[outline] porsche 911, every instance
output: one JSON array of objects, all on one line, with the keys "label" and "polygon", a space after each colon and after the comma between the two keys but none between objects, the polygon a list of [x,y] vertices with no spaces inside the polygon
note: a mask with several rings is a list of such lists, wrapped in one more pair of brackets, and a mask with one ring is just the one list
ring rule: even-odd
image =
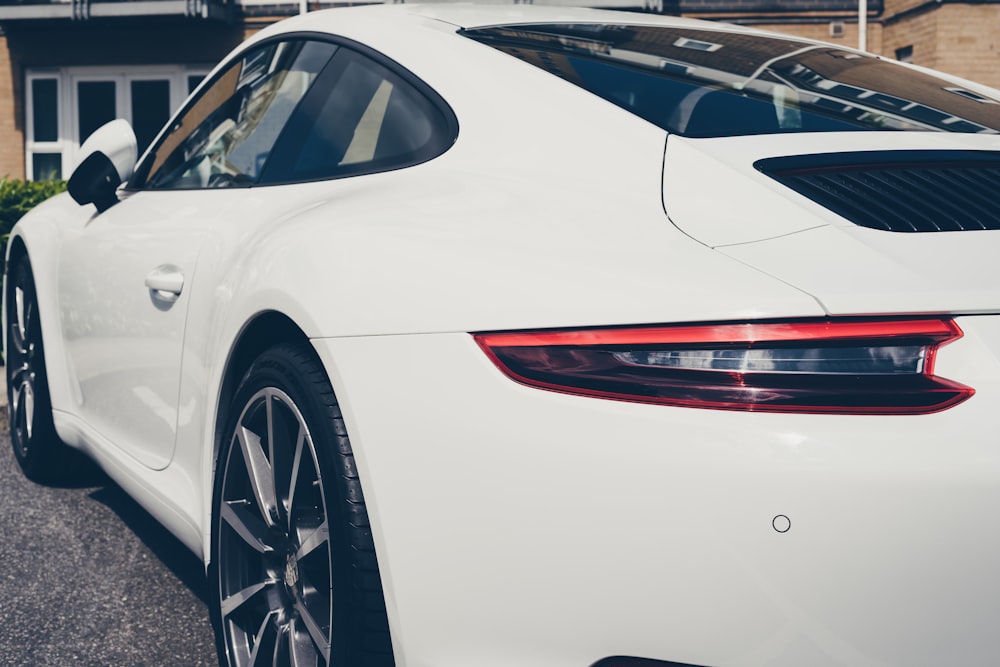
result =
[{"label": "porsche 911", "polygon": [[87,455],[205,562],[221,664],[362,667],[561,667],[985,665],[1000,656],[1000,427],[1000,93],[978,84],[852,49],[739,27],[646,14],[548,7],[401,4],[313,12],[263,29],[219,64],[140,156],[129,124],[113,120],[85,141],[67,190],[22,218],[8,241],[3,312],[12,446],[25,475],[43,481],[66,476]]}]

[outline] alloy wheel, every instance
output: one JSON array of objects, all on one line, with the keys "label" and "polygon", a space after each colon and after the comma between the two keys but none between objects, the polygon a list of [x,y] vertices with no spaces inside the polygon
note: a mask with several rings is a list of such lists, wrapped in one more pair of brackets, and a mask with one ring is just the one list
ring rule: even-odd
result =
[{"label": "alloy wheel", "polygon": [[333,576],[334,560],[327,514],[327,491],[310,431],[302,413],[286,392],[272,386],[257,391],[245,404],[232,434],[222,473],[221,503],[218,514],[218,575],[220,615],[228,658],[233,665],[330,665],[333,622]]},{"label": "alloy wheel", "polygon": [[37,306],[32,279],[23,268],[16,273],[9,297],[11,302],[8,309],[8,334],[9,345],[7,363],[12,439],[17,452],[23,457],[27,456],[32,441],[36,400],[36,385],[40,370],[41,352],[40,328],[37,323]]}]

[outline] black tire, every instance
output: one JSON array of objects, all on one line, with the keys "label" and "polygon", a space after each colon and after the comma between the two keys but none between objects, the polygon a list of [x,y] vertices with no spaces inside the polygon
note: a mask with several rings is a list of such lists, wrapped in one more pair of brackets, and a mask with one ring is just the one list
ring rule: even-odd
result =
[{"label": "black tire", "polygon": [[10,436],[16,460],[27,477],[37,482],[48,483],[72,479],[81,457],[59,440],[54,428],[51,403],[47,381],[44,350],[36,289],[30,264],[27,255],[22,255],[13,262],[6,285],[7,346],[5,358]]},{"label": "black tire", "polygon": [[235,392],[215,475],[209,580],[213,596],[212,607],[221,664],[242,667],[250,665],[323,665],[331,667],[390,667],[394,664],[380,578],[367,513],[350,444],[337,401],[322,366],[310,348],[282,345],[269,349],[254,362]]}]

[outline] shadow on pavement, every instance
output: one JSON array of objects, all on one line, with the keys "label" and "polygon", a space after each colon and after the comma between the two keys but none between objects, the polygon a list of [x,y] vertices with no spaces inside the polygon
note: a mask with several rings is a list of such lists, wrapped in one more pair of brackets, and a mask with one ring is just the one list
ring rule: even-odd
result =
[{"label": "shadow on pavement", "polygon": [[60,489],[80,489],[113,484],[101,468],[86,455],[80,452],[71,451],[68,455],[64,472],[58,474],[57,478],[44,481],[43,486]]},{"label": "shadow on pavement", "polygon": [[[47,482],[44,486],[61,489],[82,489],[97,487],[87,496],[110,509],[191,592],[204,604],[208,605],[208,587],[203,562],[170,533],[151,515],[129,496],[89,457],[79,452],[72,452],[70,469],[64,479]],[[5,400],[0,400],[0,436],[9,437],[9,430]],[[5,393],[5,384],[0,380],[0,392]],[[4,369],[0,364],[0,377]]]},{"label": "shadow on pavement", "polygon": [[208,604],[208,587],[203,562],[184,545],[110,479],[104,477],[103,486],[90,493],[89,497],[105,506],[115,513],[121,520],[182,583],[204,604]]}]

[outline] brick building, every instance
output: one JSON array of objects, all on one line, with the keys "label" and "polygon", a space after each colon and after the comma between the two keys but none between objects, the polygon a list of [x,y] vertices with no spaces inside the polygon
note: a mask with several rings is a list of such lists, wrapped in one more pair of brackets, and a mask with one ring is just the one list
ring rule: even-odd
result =
[{"label": "brick building", "polygon": [[[872,52],[961,76],[994,87],[1000,87],[1000,61],[1000,3],[995,0],[868,0],[867,49]],[[858,0],[680,0],[680,12],[693,17],[716,19],[856,47],[858,42]]]},{"label": "brick building", "polygon": [[[211,67],[237,44],[264,25],[302,10],[300,3],[261,0],[0,0],[0,172],[0,176],[35,179],[66,176],[76,163],[79,144],[94,129],[114,117],[124,117],[134,125],[141,150]],[[1000,39],[1000,0],[868,0],[867,49],[1000,87],[997,50]],[[850,46],[858,45],[858,9],[857,0],[634,0],[634,9],[729,21]],[[309,3],[310,10],[335,3]],[[617,6],[633,0],[611,0]],[[546,0],[571,4],[574,0]]]}]

